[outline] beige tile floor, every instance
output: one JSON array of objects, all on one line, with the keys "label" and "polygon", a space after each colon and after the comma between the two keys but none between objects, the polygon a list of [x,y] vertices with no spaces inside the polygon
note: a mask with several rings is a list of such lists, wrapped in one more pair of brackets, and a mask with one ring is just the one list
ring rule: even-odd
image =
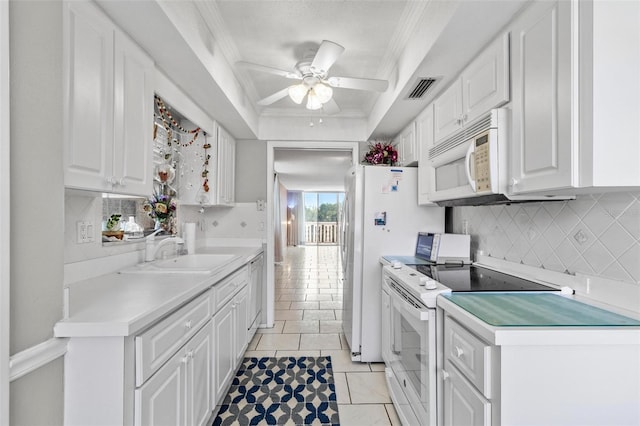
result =
[{"label": "beige tile floor", "polygon": [[351,361],[349,348],[341,329],[342,285],[341,277],[342,271],[338,246],[300,246],[286,248],[284,262],[275,267],[275,326],[269,329],[259,329],[249,346],[245,356],[331,356],[341,425],[346,426],[383,425],[401,425],[389,396],[384,376],[384,363],[355,363]]}]

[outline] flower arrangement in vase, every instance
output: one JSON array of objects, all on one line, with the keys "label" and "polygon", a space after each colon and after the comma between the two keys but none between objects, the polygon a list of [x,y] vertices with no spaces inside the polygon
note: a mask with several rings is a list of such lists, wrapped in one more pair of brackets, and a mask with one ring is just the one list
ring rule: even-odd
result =
[{"label": "flower arrangement in vase", "polygon": [[170,195],[156,193],[151,196],[143,206],[144,211],[147,212],[150,217],[156,221],[156,223],[166,231],[172,234],[176,234],[175,219],[175,215],[177,208],[176,203]]},{"label": "flower arrangement in vase", "polygon": [[365,155],[363,161],[368,164],[379,165],[387,165],[391,166],[395,165],[398,159],[398,151],[389,141],[373,141],[369,143],[369,151]]}]

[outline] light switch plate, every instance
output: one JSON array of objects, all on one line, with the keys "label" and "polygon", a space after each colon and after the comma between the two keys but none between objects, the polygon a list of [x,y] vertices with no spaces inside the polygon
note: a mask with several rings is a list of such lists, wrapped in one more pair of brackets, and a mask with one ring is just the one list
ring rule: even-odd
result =
[{"label": "light switch plate", "polygon": [[87,229],[86,230],[86,225],[84,221],[77,221],[76,223],[77,239],[77,243],[80,244],[84,243],[85,241]]}]

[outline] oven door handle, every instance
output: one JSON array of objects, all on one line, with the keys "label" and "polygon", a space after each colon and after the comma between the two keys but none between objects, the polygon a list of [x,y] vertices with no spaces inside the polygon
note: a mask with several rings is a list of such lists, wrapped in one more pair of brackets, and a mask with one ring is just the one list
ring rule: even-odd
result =
[{"label": "oven door handle", "polygon": [[389,293],[392,300],[394,304],[396,304],[397,308],[405,312],[406,312],[414,318],[422,321],[426,321],[430,320],[431,316],[430,309],[425,307],[422,308],[414,306],[411,302],[408,301],[396,291],[392,288],[389,288]]}]

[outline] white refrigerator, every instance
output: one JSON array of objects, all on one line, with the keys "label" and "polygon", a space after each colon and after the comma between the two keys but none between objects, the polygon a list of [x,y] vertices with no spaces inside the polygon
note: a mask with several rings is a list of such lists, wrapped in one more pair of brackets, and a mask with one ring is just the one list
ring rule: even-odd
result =
[{"label": "white refrigerator", "polygon": [[414,255],[418,231],[444,232],[444,207],[418,205],[417,168],[401,167],[366,166],[358,165],[348,171],[345,183],[346,192],[342,212],[342,229],[341,250],[343,269],[343,331],[351,350],[352,360],[364,362],[382,362],[381,349],[381,265],[378,259],[384,255]]}]

